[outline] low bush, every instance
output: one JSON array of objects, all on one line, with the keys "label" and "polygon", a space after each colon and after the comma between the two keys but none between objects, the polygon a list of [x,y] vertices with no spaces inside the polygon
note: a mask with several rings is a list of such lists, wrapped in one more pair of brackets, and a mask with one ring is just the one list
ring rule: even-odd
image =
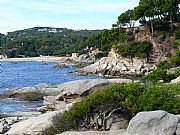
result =
[{"label": "low bush", "polygon": [[161,80],[166,83],[171,81],[173,79],[178,78],[176,77],[180,76],[180,68],[175,69],[175,71],[171,73],[169,71],[170,68],[172,68],[180,66],[180,50],[177,50],[179,51],[175,51],[177,52],[172,56],[171,57],[168,61],[163,61],[156,65],[157,67],[158,68],[151,73],[141,78],[142,83],[143,82],[155,84],[156,83],[160,81],[158,80]]},{"label": "low bush", "polygon": [[176,40],[173,40],[171,43],[171,44],[173,48],[176,48],[180,46],[180,39]]},{"label": "low bush", "polygon": [[169,69],[170,67],[170,63],[167,61],[164,61],[160,62],[160,63],[156,65],[158,69],[164,69],[162,70],[166,69]]},{"label": "low bush", "polygon": [[142,111],[142,110],[146,111],[157,110],[164,110],[174,114],[179,114],[180,112],[180,98],[176,95],[180,95],[180,84],[165,84],[161,85],[160,84],[153,86],[149,88],[145,91],[142,94],[139,98],[138,104],[136,112]]},{"label": "low bush", "polygon": [[173,67],[175,67],[180,66],[180,50],[176,51],[175,55],[174,55],[170,58],[170,62]]},{"label": "low bush", "polygon": [[166,38],[166,34],[164,33],[160,35],[159,38],[160,41],[164,41]]},{"label": "low bush", "polygon": [[95,53],[95,58],[98,59],[104,57],[106,57],[108,54],[104,52],[100,52],[96,54]]},{"label": "low bush", "polygon": [[149,53],[152,48],[152,46],[150,42],[144,41],[142,42],[130,42],[127,44],[122,44],[114,46],[114,48],[118,54],[119,54],[124,57],[128,57],[132,58],[134,57],[147,58],[149,55]]},{"label": "low bush", "polygon": [[[105,121],[105,116],[109,115],[112,110],[120,108],[121,111],[115,112],[122,114],[122,116],[128,118],[126,119],[131,119],[135,114],[141,111],[145,111],[156,110],[158,109],[167,111],[171,113],[180,114],[180,98],[176,95],[180,95],[180,84],[159,84],[149,87],[146,85],[138,83],[133,83],[129,84],[116,84],[95,92],[90,95],[80,102],[75,104],[71,110],[64,113],[59,119],[59,124],[53,127],[46,131],[48,134],[52,133],[56,133],[71,130],[89,129],[94,127],[97,122],[97,116],[101,116],[100,118]],[[102,131],[103,124],[100,128]]]},{"label": "low bush", "polygon": [[158,69],[153,71],[152,73],[145,76],[141,78],[141,81],[144,83],[150,83],[154,84],[160,81],[161,80],[165,83],[169,82],[173,79],[178,78],[176,77],[180,76],[180,69],[178,68],[177,68],[174,73],[167,72],[169,71],[166,69]]},{"label": "low bush", "polygon": [[175,33],[175,35],[176,39],[180,39],[180,30],[177,30]]}]

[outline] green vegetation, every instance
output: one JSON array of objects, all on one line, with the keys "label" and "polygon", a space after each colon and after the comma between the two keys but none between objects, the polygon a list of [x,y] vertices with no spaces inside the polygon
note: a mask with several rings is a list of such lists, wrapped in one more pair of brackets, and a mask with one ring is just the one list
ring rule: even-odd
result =
[{"label": "green vegetation", "polygon": [[173,79],[178,78],[176,77],[180,76],[180,68],[175,69],[175,71],[171,73],[170,71],[167,71],[171,68],[180,66],[180,50],[178,50],[168,61],[164,61],[160,62],[157,66],[157,69],[152,72],[152,73],[145,76],[141,78],[142,82],[155,83],[159,82],[159,80],[162,80],[164,82],[169,82]]},{"label": "green vegetation", "polygon": [[117,53],[124,57],[128,57],[132,58],[137,57],[144,58],[148,58],[150,52],[149,49],[150,51],[152,47],[151,43],[147,42],[148,41],[144,41],[142,42],[130,42],[127,44],[121,45],[117,45],[113,48],[115,48],[116,51],[117,49]]},{"label": "green vegetation", "polygon": [[[169,82],[180,75],[180,69],[178,68],[172,72],[167,69],[180,66],[180,50],[167,61],[164,61],[157,65],[157,69],[150,74],[142,78],[140,83],[120,84],[116,84],[97,91],[84,98],[83,100],[75,104],[70,110],[65,112],[62,116],[59,117],[59,124],[47,130],[45,134],[52,134],[70,130],[90,129],[95,127],[100,130],[106,130],[106,123],[109,115],[115,113],[129,120],[137,113],[141,111],[164,110],[170,113],[179,114],[180,112],[180,99],[178,95],[180,95],[180,84],[164,84],[158,81]],[[175,27],[175,23],[179,23],[180,14],[178,5],[180,0],[165,0],[161,1],[147,0],[140,0],[138,6],[131,10],[127,10],[118,17],[117,23],[113,24],[111,30],[105,30],[100,34],[98,35],[97,46],[102,52],[97,54],[96,58],[104,56],[114,46],[117,52],[124,57],[128,57],[133,58],[133,57],[148,58],[149,54],[152,50],[152,46],[150,42],[145,41],[141,42],[137,42],[135,39],[135,35],[144,30],[134,29],[134,22],[138,20],[142,25],[147,36],[151,32],[151,38],[158,43],[163,45],[162,52],[165,50],[167,54],[170,49],[178,50],[180,37],[179,26]]]},{"label": "green vegetation", "polygon": [[[179,27],[175,27],[175,23],[179,23],[180,19],[179,18],[180,15],[178,6],[179,2],[178,0],[165,0],[161,1],[147,0],[140,0],[138,6],[131,10],[128,10],[121,14],[118,18],[117,23],[113,24],[111,30],[107,30],[102,33],[102,37],[101,48],[99,48],[103,51],[109,51],[113,45],[115,45],[119,44],[120,46],[117,51],[120,51],[124,56],[123,50],[127,51],[129,50],[124,49],[129,47],[123,47],[123,45],[126,46],[131,43],[128,42],[134,42],[135,37],[135,33],[136,34],[142,31],[139,29],[135,29],[134,25],[136,21],[139,21],[142,26],[144,26],[146,33],[148,32],[151,33],[152,38],[153,38],[162,44],[164,45],[162,47],[163,53],[169,53],[169,48],[173,48],[177,49],[180,44],[179,40],[178,39],[180,38]],[[168,40],[173,40],[169,37],[173,36],[173,33],[176,33],[174,39],[175,39],[172,43],[172,44],[168,42]],[[125,57],[127,53],[130,54],[130,52],[126,52]],[[123,49],[119,49],[121,47]],[[148,51],[151,52],[151,50]]]},{"label": "green vegetation", "polygon": [[176,69],[174,73],[170,73],[166,70],[168,69],[159,69],[155,70],[150,74],[143,77],[142,76],[142,80],[141,78],[142,82],[149,83],[156,83],[160,81],[160,80],[166,83],[171,81],[173,79],[178,78],[176,77],[180,76],[180,69]]},{"label": "green vegetation", "polygon": [[[180,84],[174,84],[176,85],[168,84],[159,84],[152,86],[148,87],[147,85],[143,85],[138,83],[131,83],[129,84],[116,84],[93,93],[80,102],[75,104],[71,110],[65,112],[61,117],[60,115],[59,124],[46,131],[46,134],[54,133],[72,130],[81,130],[79,129],[84,128],[88,129],[93,127],[91,126],[96,126],[97,129],[101,129],[106,130],[107,116],[113,112],[118,113],[123,117],[127,119],[131,119],[134,115],[140,111],[147,111],[160,109],[176,114],[180,113],[180,99],[176,95],[180,95]],[[103,122],[101,123],[96,122],[99,118]]]},{"label": "green vegetation", "polygon": [[[8,33],[7,36],[0,34],[0,54],[6,54],[10,57],[17,57],[47,55],[63,55],[70,54],[73,52],[85,53],[89,51],[94,48],[99,48],[104,54],[97,57],[106,56],[113,46],[118,44],[122,46],[125,45],[131,46],[131,44],[136,44],[135,39],[135,34],[142,31],[139,29],[134,29],[134,25],[136,21],[139,21],[142,26],[144,26],[146,32],[148,31],[152,33],[152,38],[158,35],[159,42],[163,42],[166,41],[166,38],[170,38],[175,32],[175,36],[172,41],[163,43],[166,51],[171,50],[167,47],[171,46],[170,47],[178,49],[180,36],[180,31],[178,25],[176,27],[174,23],[179,23],[180,17],[179,9],[178,5],[180,0],[165,0],[161,1],[147,0],[140,0],[139,5],[130,10],[129,9],[123,13],[118,17],[117,23],[113,24],[111,30],[81,30],[77,31],[64,28],[38,27]],[[140,57],[145,57],[146,51],[145,54],[139,53]],[[121,48],[126,48],[125,46]],[[119,50],[121,53],[123,51]]]},{"label": "green vegetation", "polygon": [[175,34],[176,40],[180,39],[180,30],[177,30]]},{"label": "green vegetation", "polygon": [[34,27],[36,28],[32,28],[8,33],[7,36],[3,35],[0,35],[0,53],[4,55],[4,53],[8,55],[8,57],[18,57],[27,56],[32,57],[30,56],[49,55],[63,55],[70,54],[73,52],[77,52],[82,53],[88,51],[92,47],[98,47],[100,42],[99,34],[102,32],[99,30],[82,30],[76,31],[64,28],[39,27]]},{"label": "green vegetation", "polygon": [[175,66],[180,66],[180,50],[179,50],[177,51],[176,51],[175,55],[174,55],[170,58],[170,62],[171,66],[177,67]]}]

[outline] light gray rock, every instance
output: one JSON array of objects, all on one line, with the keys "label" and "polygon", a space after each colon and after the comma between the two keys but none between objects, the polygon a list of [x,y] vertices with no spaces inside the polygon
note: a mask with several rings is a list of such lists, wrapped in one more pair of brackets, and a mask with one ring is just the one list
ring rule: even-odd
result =
[{"label": "light gray rock", "polygon": [[127,135],[126,132],[126,130],[118,130],[114,131],[86,131],[82,132],[84,131],[78,132],[74,131],[70,131],[59,134],[60,135]]},{"label": "light gray rock", "polygon": [[171,80],[171,83],[180,83],[180,76],[175,79]]},{"label": "light gray rock", "polygon": [[[60,91],[58,95],[56,96],[45,96],[44,99],[43,103],[44,103],[43,111],[45,111],[44,108],[51,110],[68,109],[70,109],[73,105],[75,103],[81,100],[83,96],[87,95],[88,94],[94,90],[96,90],[108,85],[115,83],[129,83],[133,81],[129,79],[90,79],[88,80],[78,80],[65,83],[58,85],[58,90]],[[39,110],[39,111],[43,112],[40,110]],[[40,107],[39,109],[41,109]]]},{"label": "light gray rock", "polygon": [[81,95],[85,92],[86,92],[91,89],[99,86],[104,86],[109,85],[109,81],[105,79],[92,79],[88,80],[81,80],[73,81],[65,83],[58,85],[59,90],[63,92],[63,94],[70,95]]},{"label": "light gray rock", "polygon": [[0,123],[0,134],[3,134],[4,132],[4,127],[2,123]]},{"label": "light gray rock", "polygon": [[9,130],[10,127],[9,126],[7,123],[3,124],[4,123],[0,123],[0,134],[4,134],[7,130]]},{"label": "light gray rock", "polygon": [[8,132],[6,132],[6,134],[11,135],[16,135],[14,134],[21,135],[28,134],[32,135],[41,134],[45,129],[50,128],[50,127],[58,122],[57,119],[58,116],[64,112],[61,110],[58,111],[48,112],[35,117],[29,118],[26,120],[13,124]]},{"label": "light gray rock", "polygon": [[180,135],[180,123],[179,123],[176,130],[176,135]]},{"label": "light gray rock", "polygon": [[131,119],[129,125],[127,129],[128,134],[131,135],[174,135],[176,131],[179,122],[180,122],[178,117],[172,114],[170,114],[164,111],[159,110],[159,111],[141,112],[136,115],[136,116]]},{"label": "light gray rock", "polygon": [[16,122],[13,118],[11,119],[7,119],[7,123],[10,125],[12,125]]},{"label": "light gray rock", "polygon": [[48,85],[45,83],[41,83],[34,86],[39,90],[46,88],[48,88]]},{"label": "light gray rock", "polygon": [[119,78],[121,79],[106,79],[111,83],[129,83],[134,82],[130,79],[123,79]]},{"label": "light gray rock", "polygon": [[105,75],[116,76],[121,76],[119,75],[128,76],[140,76],[146,74],[144,73],[148,73],[156,68],[153,64],[146,63],[145,60],[143,60],[136,58],[131,59],[119,57],[118,58],[108,57],[103,57],[98,61],[93,64],[90,65],[79,70],[80,73],[85,74],[101,74],[105,76]]},{"label": "light gray rock", "polygon": [[10,117],[13,118],[16,120],[20,117],[32,117],[37,116],[41,114],[40,112],[13,112],[15,113],[1,114],[1,117],[5,118],[9,118],[7,117],[11,118]]},{"label": "light gray rock", "polygon": [[56,110],[65,109],[66,107],[66,105],[67,103],[63,101],[59,101],[55,99],[57,98],[54,96],[45,96],[44,98],[43,105],[44,103],[44,107],[45,105],[47,109],[50,110]]},{"label": "light gray rock", "polygon": [[126,129],[128,125],[128,120],[120,116],[115,117],[117,116],[113,116],[112,118],[112,122],[110,124],[110,129],[109,127],[110,131],[115,130]]},{"label": "light gray rock", "polygon": [[57,86],[50,86],[46,84],[38,84],[33,87],[29,87],[17,88],[9,89],[4,92],[4,96],[12,98],[19,98],[23,100],[27,100],[32,101],[42,100],[43,97],[49,95],[55,95],[59,94],[60,91]]}]

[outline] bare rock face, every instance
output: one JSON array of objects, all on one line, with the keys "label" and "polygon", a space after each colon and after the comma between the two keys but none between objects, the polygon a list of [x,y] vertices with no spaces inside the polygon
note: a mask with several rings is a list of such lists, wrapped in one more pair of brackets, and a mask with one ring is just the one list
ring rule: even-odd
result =
[{"label": "bare rock face", "polygon": [[63,91],[64,96],[65,94],[68,95],[81,95],[85,92],[86,92],[91,89],[99,86],[104,86],[109,85],[109,81],[105,79],[91,79],[87,80],[81,80],[73,81],[65,83],[58,85],[59,90],[62,91]]},{"label": "bare rock face", "polygon": [[6,90],[3,95],[4,97],[17,98],[24,100],[33,101],[42,100],[44,96],[49,95],[57,95],[60,91],[57,86],[52,86],[45,84],[40,84],[36,85],[32,87],[15,88]]},{"label": "bare rock face", "polygon": [[58,85],[59,93],[57,96],[45,96],[44,99],[44,104],[45,108],[39,108],[40,110],[44,109],[53,110],[70,109],[73,105],[75,103],[79,101],[85,96],[89,95],[90,93],[94,91],[102,88],[111,84],[118,83],[129,83],[133,81],[129,79],[90,79],[88,80],[78,80],[65,83]]},{"label": "bare rock face", "polygon": [[57,117],[64,112],[60,111],[52,111],[54,112],[50,112],[43,114],[42,114],[38,116],[29,118],[26,120],[13,124],[8,132],[4,133],[10,135],[21,135],[28,134],[33,135],[42,134],[42,132],[46,129],[51,127],[52,125],[57,124],[58,120],[57,122]]},{"label": "bare rock face", "polygon": [[98,61],[93,64],[90,65],[79,70],[78,71],[79,73],[84,74],[96,74],[104,76],[106,75],[111,76],[141,76],[145,74],[150,72],[156,68],[155,65],[147,63],[144,61],[137,58],[130,59],[126,58],[118,57],[120,58],[107,57],[103,57]]},{"label": "bare rock face", "polygon": [[127,129],[128,134],[131,135],[175,135],[176,132],[179,132],[178,125],[180,123],[180,119],[176,115],[170,114],[167,112],[159,110],[159,111],[142,112],[138,113],[135,117],[132,118]]},{"label": "bare rock face", "polygon": [[86,54],[83,54],[79,56],[76,55],[75,57],[73,53],[73,55],[72,60],[76,62],[85,63],[94,63],[96,60],[95,55],[100,51],[98,49],[94,50]]},{"label": "bare rock face", "polygon": [[59,93],[57,96],[45,96],[44,98],[44,102],[43,102],[47,109],[48,108],[50,110],[55,110],[68,109],[72,107],[74,103],[75,103],[81,100],[82,97],[88,95],[91,90],[96,88],[106,86],[110,84],[110,82],[108,80],[104,79],[92,79],[90,80],[81,80],[73,81],[65,83],[58,85]]}]

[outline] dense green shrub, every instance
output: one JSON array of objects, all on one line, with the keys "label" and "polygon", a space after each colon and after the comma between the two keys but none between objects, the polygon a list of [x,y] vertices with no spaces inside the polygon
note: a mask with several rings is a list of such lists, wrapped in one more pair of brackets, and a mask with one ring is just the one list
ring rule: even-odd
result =
[{"label": "dense green shrub", "polygon": [[[46,134],[53,133],[61,132],[69,130],[76,130],[80,129],[83,123],[90,124],[90,118],[91,120],[95,118],[95,114],[100,114],[101,112],[105,112],[113,109],[118,107],[122,107],[122,109],[128,110],[125,108],[129,108],[131,111],[131,108],[136,101],[136,97],[139,97],[144,89],[145,89],[145,87],[137,83],[133,83],[131,84],[119,84],[113,85],[102,90],[96,91],[80,102],[75,104],[71,110],[69,111],[64,112],[64,113],[61,117],[60,115],[59,123],[58,125],[51,128],[46,131]],[[130,111],[124,113],[128,119],[129,115],[131,119],[131,114],[127,113]],[[128,97],[127,99],[126,101],[126,97]]]},{"label": "dense green shrub", "polygon": [[164,32],[163,34],[159,36],[159,40],[162,41],[164,41],[166,38],[166,34]]},{"label": "dense green shrub", "polygon": [[124,57],[128,57],[132,58],[134,57],[147,58],[149,54],[151,49],[152,49],[152,46],[150,42],[144,41],[142,42],[130,42],[127,44],[122,44],[114,46],[115,49],[117,53]]},{"label": "dense green shrub", "polygon": [[175,33],[176,39],[180,39],[180,30],[177,30]]},{"label": "dense green shrub", "polygon": [[163,61],[161,62],[156,65],[158,69],[169,69],[170,67],[170,63],[167,61]]},{"label": "dense green shrub", "polygon": [[176,96],[180,94],[180,84],[172,84],[166,85],[168,84],[164,84],[162,85],[156,85],[149,88],[145,91],[142,94],[139,98],[139,103],[137,107],[137,112],[144,110],[144,111],[159,110],[163,110],[167,111],[171,113],[178,114],[180,113],[180,98]]},{"label": "dense green shrub", "polygon": [[69,130],[77,130],[83,128],[81,127],[84,123],[88,125],[89,124],[91,125],[92,120],[95,120],[96,116],[102,112],[106,112],[115,108],[121,107],[122,111],[118,112],[119,113],[123,113],[123,115],[125,114],[127,118],[131,119],[134,115],[140,111],[147,111],[160,109],[168,111],[168,112],[177,114],[180,113],[180,98],[176,95],[180,95],[180,84],[159,84],[154,86],[148,87],[145,85],[138,83],[133,83],[129,84],[116,84],[93,93],[80,102],[75,104],[71,110],[65,112],[61,117],[60,115],[59,124],[53,127],[46,131],[49,134],[66,131]]},{"label": "dense green shrub", "polygon": [[155,70],[151,73],[141,78],[141,81],[145,83],[152,83],[154,84],[160,81],[161,80],[164,82],[169,82],[173,79],[178,78],[176,77],[180,76],[180,72],[179,69],[176,69],[174,73],[168,73],[168,70],[164,69],[158,69],[156,70]]},{"label": "dense green shrub", "polygon": [[96,54],[95,53],[95,58],[98,59],[104,57],[108,56],[107,55],[107,53],[105,52],[100,52]]},{"label": "dense green shrub", "polygon": [[171,43],[174,49],[175,48],[176,48],[180,46],[180,39],[176,40],[173,40]]},{"label": "dense green shrub", "polygon": [[180,50],[176,51],[176,54],[171,57],[170,60],[171,65],[175,67],[178,66],[180,66]]}]

